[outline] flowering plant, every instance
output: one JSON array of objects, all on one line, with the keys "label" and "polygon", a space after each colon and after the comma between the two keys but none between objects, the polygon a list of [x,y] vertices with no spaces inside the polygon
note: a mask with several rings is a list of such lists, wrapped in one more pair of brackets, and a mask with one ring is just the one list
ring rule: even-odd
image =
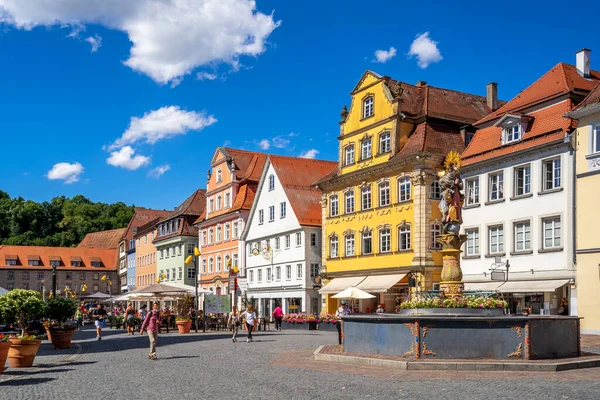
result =
[{"label": "flowering plant", "polygon": [[306,317],[307,322],[315,322],[317,321],[317,317],[313,314],[311,314]]},{"label": "flowering plant", "polygon": [[0,333],[0,342],[8,342],[9,338],[9,336]]},{"label": "flowering plant", "polygon": [[334,314],[330,314],[324,311],[320,314],[318,322],[321,323],[335,323],[338,321],[337,320]]},{"label": "flowering plant", "polygon": [[437,297],[428,299],[421,299],[412,301],[408,301],[401,303],[400,308],[403,309],[437,308],[477,308],[484,309],[505,308],[509,307],[506,301],[492,298],[487,298],[471,296],[464,296],[466,297],[441,298]]},{"label": "flowering plant", "polygon": [[54,331],[72,331],[76,329],[76,325],[68,323],[60,323],[54,320],[47,320],[43,322],[43,325],[46,329]]},{"label": "flowering plant", "polygon": [[30,341],[35,340],[39,340],[40,338],[39,336],[26,333],[20,336],[19,336],[12,334],[10,335],[10,339],[13,340],[13,339],[17,340]]}]

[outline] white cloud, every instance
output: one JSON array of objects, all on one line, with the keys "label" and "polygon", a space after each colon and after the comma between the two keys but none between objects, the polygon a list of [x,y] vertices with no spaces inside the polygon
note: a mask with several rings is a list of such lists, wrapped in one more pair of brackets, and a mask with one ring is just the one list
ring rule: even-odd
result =
[{"label": "white cloud", "polygon": [[102,38],[98,35],[96,33],[96,35],[88,37],[84,39],[87,42],[91,44],[91,52],[93,53],[98,51],[98,50],[102,45]]},{"label": "white cloud", "polygon": [[79,175],[84,171],[84,167],[78,162],[72,164],[64,162],[55,164],[52,168],[47,174],[47,178],[50,180],[64,180],[66,184],[74,183],[79,181]]},{"label": "white cloud", "polygon": [[152,177],[157,179],[170,169],[170,166],[168,165],[161,165],[149,171],[148,174],[149,177]]},{"label": "white cloud", "polygon": [[310,149],[310,150],[303,152],[299,155],[300,158],[313,159],[317,158],[316,157],[319,153],[319,151],[315,149]]},{"label": "white cloud", "polygon": [[112,152],[109,158],[107,158],[107,164],[117,167],[121,167],[130,170],[134,170],[138,169],[143,166],[147,165],[150,161],[150,157],[139,155],[134,156],[135,150],[129,146],[125,146],[119,150]]},{"label": "white cloud", "polygon": [[271,145],[269,140],[267,139],[262,139],[258,144],[260,148],[264,150],[268,150],[269,149]]},{"label": "white cloud", "polygon": [[273,15],[257,12],[255,0],[156,0],[134,1],[112,0],[0,0],[0,22],[22,29],[30,30],[37,26],[71,26],[75,37],[87,25],[99,25],[126,33],[132,45],[128,59],[123,63],[134,70],[147,75],[160,84],[169,83],[191,73],[196,67],[218,63],[227,63],[234,69],[239,68],[239,56],[257,56],[264,52],[268,37],[280,24]]},{"label": "white cloud", "polygon": [[164,107],[146,113],[141,117],[132,117],[128,128],[121,137],[108,147],[108,150],[112,150],[141,141],[151,144],[163,139],[178,135],[185,135],[189,130],[198,131],[217,122],[216,118],[203,112],[188,111],[182,110],[177,106]]},{"label": "white cloud", "polygon": [[390,47],[390,49],[388,50],[376,50],[374,54],[375,54],[375,61],[379,63],[384,63],[386,62],[395,56],[396,56],[397,51],[394,47]]},{"label": "white cloud", "polygon": [[[279,148],[283,148],[287,147],[290,143],[290,140],[280,135],[275,137],[271,140],[271,145],[272,143],[273,147]],[[288,137],[292,137],[293,133]]]},{"label": "white cloud", "polygon": [[410,59],[413,56],[417,56],[418,62],[418,66],[424,69],[428,67],[432,63],[440,62],[443,58],[437,46],[438,42],[433,41],[429,36],[429,31],[422,34],[418,34],[412,43],[408,55]]},{"label": "white cloud", "polygon": [[218,75],[205,72],[198,72],[196,76],[198,80],[212,80],[210,81],[217,79],[217,76]]}]

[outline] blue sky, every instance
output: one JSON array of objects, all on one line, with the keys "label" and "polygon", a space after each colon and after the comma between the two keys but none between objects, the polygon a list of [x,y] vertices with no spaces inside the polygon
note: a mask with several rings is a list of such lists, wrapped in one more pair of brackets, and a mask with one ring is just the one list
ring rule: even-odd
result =
[{"label": "blue sky", "polygon": [[[488,81],[499,83],[499,97],[508,100],[559,61],[574,63],[576,51],[583,47],[592,48],[591,67],[600,70],[600,24],[578,23],[576,18],[565,18],[564,2],[547,1],[543,7],[507,1],[492,10],[486,2],[466,2],[342,1],[298,2],[258,0],[254,12],[245,0],[198,0],[192,10],[181,10],[164,0],[159,15],[152,15],[153,0],[122,7],[117,0],[92,0],[74,8],[78,0],[30,0],[27,5],[15,5],[13,1],[0,0],[0,77],[0,129],[5,157],[0,167],[0,188],[15,197],[44,201],[56,196],[83,194],[95,201],[122,202],[147,207],[172,209],[198,187],[205,187],[207,169],[216,146],[224,145],[258,151],[270,144],[267,152],[295,156],[318,151],[317,158],[336,159],[340,108],[350,100],[349,93],[367,68],[410,84],[422,79],[433,85],[483,95]],[[424,69],[416,56],[407,57],[415,37],[425,33],[425,52],[435,41],[439,55],[429,52],[431,62]],[[161,15],[190,20],[189,24],[173,28],[161,20]],[[396,55],[383,62],[376,62],[376,50],[390,51],[393,46]],[[598,10],[585,10],[586,21],[598,19]],[[98,4],[113,5],[109,12]]]}]

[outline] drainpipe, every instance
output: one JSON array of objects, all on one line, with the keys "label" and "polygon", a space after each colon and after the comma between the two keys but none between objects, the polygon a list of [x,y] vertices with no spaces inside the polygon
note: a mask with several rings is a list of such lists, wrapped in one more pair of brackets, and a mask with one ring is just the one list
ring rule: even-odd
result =
[{"label": "drainpipe", "polygon": [[576,234],[577,222],[576,211],[577,207],[576,202],[577,196],[576,165],[576,149],[573,140],[577,140],[577,130],[570,134],[576,137],[570,137],[570,152],[572,155],[572,182],[573,186],[572,193],[572,234],[573,258],[574,270],[577,263],[576,246]]}]

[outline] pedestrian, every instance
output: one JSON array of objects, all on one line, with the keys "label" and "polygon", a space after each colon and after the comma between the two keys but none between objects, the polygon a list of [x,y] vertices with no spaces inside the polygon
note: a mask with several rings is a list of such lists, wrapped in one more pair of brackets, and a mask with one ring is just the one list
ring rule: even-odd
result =
[{"label": "pedestrian", "polygon": [[385,313],[385,308],[384,304],[380,304],[377,309],[376,312],[377,313]]},{"label": "pedestrian", "polygon": [[239,328],[240,324],[241,326],[240,320],[240,316],[237,310],[237,306],[233,305],[235,306],[232,306],[232,310],[229,314],[228,322],[228,326],[232,329],[233,334],[232,335],[232,342],[235,343],[237,342],[237,336]]},{"label": "pedestrian", "polygon": [[161,323],[162,318],[160,310],[158,303],[154,303],[153,308],[147,315],[142,325],[140,332],[143,336],[144,331],[147,330],[150,344],[150,350],[148,356],[149,359],[153,360],[157,360],[156,352],[157,338],[159,331],[159,327]]},{"label": "pedestrian", "polygon": [[342,299],[341,304],[341,305],[336,312],[335,316],[336,318],[336,328],[338,332],[338,340],[340,345],[342,345],[342,317],[349,314],[349,313],[346,302]]},{"label": "pedestrian", "polygon": [[78,308],[75,313],[75,317],[77,322],[78,331],[79,329],[80,331],[83,326],[83,319],[84,315],[81,309],[82,308]]},{"label": "pedestrian", "polygon": [[281,331],[282,322],[283,312],[278,303],[272,314],[275,322],[275,329],[279,331]]},{"label": "pedestrian", "polygon": [[132,303],[129,303],[127,308],[125,312],[126,315],[125,324],[127,328],[128,335],[134,335],[135,323],[135,310]]},{"label": "pedestrian", "polygon": [[147,309],[147,304],[143,304],[138,312],[139,317],[142,322],[144,321],[148,312]]},{"label": "pedestrian", "polygon": [[95,321],[95,324],[97,336],[97,340],[101,340],[101,332],[102,328],[106,326],[107,311],[104,308],[103,304],[98,304],[97,309],[93,311],[93,317]]},{"label": "pedestrian", "polygon": [[252,342],[253,340],[252,335],[252,331],[256,328],[257,320],[256,313],[254,312],[254,308],[252,304],[250,304],[247,309],[241,316],[245,321],[245,325],[247,329],[248,333],[247,342]]}]

